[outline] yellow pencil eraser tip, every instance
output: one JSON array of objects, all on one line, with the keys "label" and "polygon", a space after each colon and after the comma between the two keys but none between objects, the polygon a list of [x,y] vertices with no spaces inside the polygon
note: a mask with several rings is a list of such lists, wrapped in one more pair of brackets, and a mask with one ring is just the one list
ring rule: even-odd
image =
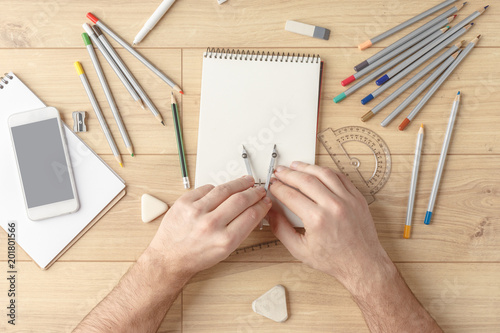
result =
[{"label": "yellow pencil eraser tip", "polygon": [[369,40],[366,41],[358,45],[359,50],[364,50],[372,46],[372,42]]},{"label": "yellow pencil eraser tip", "polygon": [[76,61],[77,62],[74,62],[75,69],[77,70],[78,75],[84,74],[84,71],[82,66],[80,62]]},{"label": "yellow pencil eraser tip", "polygon": [[404,237],[405,239],[409,239],[410,237],[411,226],[407,225],[405,225],[404,233]]}]

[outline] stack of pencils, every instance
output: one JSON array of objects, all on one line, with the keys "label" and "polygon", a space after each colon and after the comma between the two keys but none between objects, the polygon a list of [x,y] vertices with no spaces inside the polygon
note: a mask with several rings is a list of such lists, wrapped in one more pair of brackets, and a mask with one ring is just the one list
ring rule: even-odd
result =
[{"label": "stack of pencils", "polygon": [[[372,81],[376,83],[379,87],[362,99],[361,103],[365,105],[380,96],[415,70],[429,61],[428,65],[405,83],[397,88],[383,100],[361,117],[362,122],[367,122],[399,96],[412,87],[427,74],[431,73],[429,77],[425,80],[395,109],[381,122],[381,126],[385,127],[394,119],[429,86],[433,85],[416,106],[405,118],[398,128],[402,131],[407,127],[443,83],[470,52],[479,41],[482,35],[477,35],[468,43],[459,38],[475,26],[473,20],[480,16],[490,6],[485,6],[472,13],[454,26],[448,25],[457,17],[457,13],[468,3],[464,2],[450,8],[435,18],[424,24],[354,67],[356,73],[341,82],[342,86],[346,86],[358,81],[333,99],[338,103]],[[359,49],[363,50],[409,26],[443,9],[458,0],[447,0],[385,32],[359,45]]]}]

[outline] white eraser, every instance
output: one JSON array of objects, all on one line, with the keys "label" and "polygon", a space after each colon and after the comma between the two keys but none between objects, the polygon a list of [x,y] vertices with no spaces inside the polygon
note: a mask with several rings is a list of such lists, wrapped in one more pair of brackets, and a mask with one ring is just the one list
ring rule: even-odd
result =
[{"label": "white eraser", "polygon": [[328,40],[330,35],[330,30],[328,29],[303,23],[295,21],[288,20],[285,26],[285,30],[288,31],[303,35],[320,39]]},{"label": "white eraser", "polygon": [[276,285],[257,299],[252,303],[252,307],[253,311],[274,321],[279,322],[285,322],[288,318],[287,305],[285,288],[281,285]]},{"label": "white eraser", "polygon": [[143,194],[141,200],[141,209],[142,221],[145,223],[149,223],[168,210],[168,205],[162,201],[148,194]]}]

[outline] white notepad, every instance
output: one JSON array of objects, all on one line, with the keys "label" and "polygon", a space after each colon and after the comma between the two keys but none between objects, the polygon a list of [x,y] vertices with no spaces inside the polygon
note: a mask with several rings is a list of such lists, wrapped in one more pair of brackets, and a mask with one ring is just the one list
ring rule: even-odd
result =
[{"label": "white notepad", "polygon": [[[242,154],[242,144],[247,150],[255,179],[265,182],[270,164],[272,151],[275,144],[278,152],[277,164],[287,165],[296,160],[315,164],[316,139],[321,73],[322,69],[320,57],[314,56],[272,55],[253,52],[208,52],[204,53],[201,94],[195,187],[207,184],[217,185],[247,174]],[[304,226],[299,218],[289,211],[285,210],[286,215],[295,226]]]},{"label": "white notepad", "polygon": [[9,132],[7,119],[11,114],[45,107],[44,103],[11,72],[0,81],[0,113],[0,154],[1,158],[0,173],[0,224],[5,231],[8,222],[15,221],[17,226],[17,242],[36,263],[43,269],[47,268],[52,262],[99,214],[107,206],[125,189],[125,182],[113,171],[75,134],[66,126],[64,127],[80,204],[80,209],[75,213],[39,221],[31,221],[27,216],[19,176],[17,171],[14,153]]}]

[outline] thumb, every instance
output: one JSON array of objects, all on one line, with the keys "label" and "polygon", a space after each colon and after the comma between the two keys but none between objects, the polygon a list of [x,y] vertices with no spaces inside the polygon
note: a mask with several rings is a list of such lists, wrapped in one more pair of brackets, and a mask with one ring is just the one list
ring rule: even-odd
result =
[{"label": "thumb", "polygon": [[303,251],[303,235],[297,232],[293,227],[286,217],[280,212],[276,211],[274,207],[268,212],[269,220],[269,224],[273,233],[283,244],[296,259],[301,260],[300,258]]}]

